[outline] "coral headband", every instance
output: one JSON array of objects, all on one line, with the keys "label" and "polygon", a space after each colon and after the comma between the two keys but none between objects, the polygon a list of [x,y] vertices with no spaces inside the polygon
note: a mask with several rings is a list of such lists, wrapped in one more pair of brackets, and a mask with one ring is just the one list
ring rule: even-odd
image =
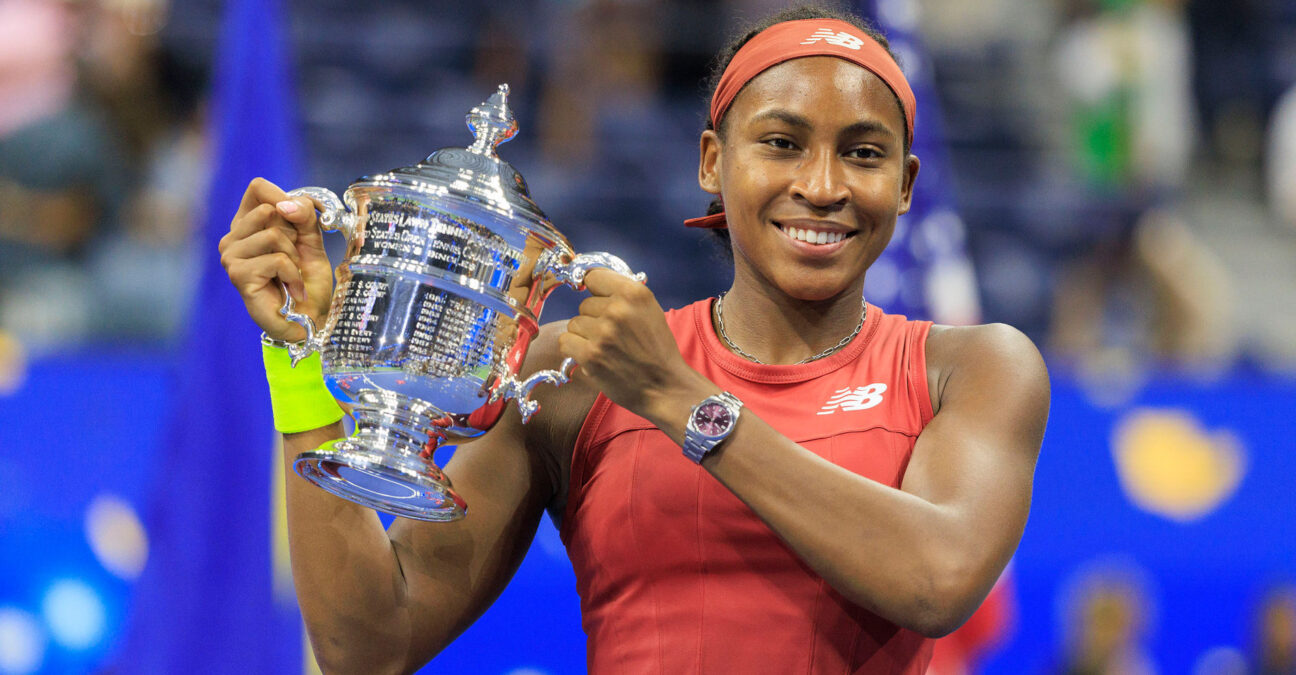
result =
[{"label": "coral headband", "polygon": [[735,97],[748,82],[772,66],[792,59],[814,56],[832,56],[852,62],[874,73],[895,93],[903,108],[906,120],[906,140],[912,142],[916,101],[906,79],[898,65],[881,44],[849,23],[835,19],[805,19],[779,23],[759,33],[742,46],[731,60],[721,78],[711,102],[710,119],[716,129]]},{"label": "coral headband", "polygon": [[[912,144],[916,106],[915,96],[897,63],[881,44],[849,23],[835,19],[805,19],[779,23],[759,33],[742,46],[729,63],[712,98],[710,116],[713,128],[719,128],[720,122],[737,95],[748,82],[772,66],[793,59],[812,56],[832,56],[857,64],[876,75],[895,93],[903,109],[906,123],[906,142]],[[690,227],[727,227],[722,213],[686,221]]]}]

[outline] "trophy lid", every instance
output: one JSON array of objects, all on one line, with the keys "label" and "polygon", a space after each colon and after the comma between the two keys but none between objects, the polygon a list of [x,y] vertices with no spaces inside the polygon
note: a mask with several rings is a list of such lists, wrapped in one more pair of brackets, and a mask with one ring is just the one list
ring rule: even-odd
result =
[{"label": "trophy lid", "polygon": [[[538,226],[551,236],[556,233],[546,215],[532,199],[526,181],[509,163],[501,159],[496,152],[496,147],[516,135],[518,125],[507,103],[509,86],[502,83],[490,98],[472,109],[466,116],[467,123],[476,140],[466,148],[444,148],[433,153],[417,164],[383,174],[361,178],[356,185],[385,185],[400,184],[436,197],[447,197],[465,207],[484,207],[486,211],[510,221],[523,220],[533,227]],[[475,220],[474,214],[464,212],[463,217]]]}]

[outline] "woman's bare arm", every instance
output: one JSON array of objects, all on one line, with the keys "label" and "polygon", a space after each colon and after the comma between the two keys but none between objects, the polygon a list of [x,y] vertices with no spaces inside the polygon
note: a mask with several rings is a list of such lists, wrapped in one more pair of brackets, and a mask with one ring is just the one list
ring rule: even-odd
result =
[{"label": "woman's bare arm", "polygon": [[[443,648],[486,609],[511,578],[529,546],[545,506],[554,499],[559,482],[550,444],[538,430],[567,429],[579,424],[581,402],[593,396],[576,387],[557,390],[542,388],[535,393],[542,406],[533,423],[525,426],[511,407],[491,431],[459,447],[444,470],[468,505],[467,517],[452,523],[430,523],[401,519],[386,531],[374,511],[331,495],[297,476],[290,468],[294,457],[344,435],[341,424],[283,436],[291,563],[298,598],[316,656],[325,672],[412,672]],[[282,298],[278,282],[285,282],[302,309],[321,322],[332,292],[331,272],[311,203],[302,197],[290,203],[285,192],[267,181],[256,179],[249,186],[220,248],[223,264],[253,319],[273,337],[290,340],[302,338],[301,328],[277,315]],[[542,329],[523,367],[523,373],[557,365],[556,328]]]},{"label": "woman's bare arm", "polygon": [[[1019,332],[1003,324],[934,331],[927,344],[928,366],[940,372],[938,412],[919,437],[899,491],[851,472],[797,445],[746,409],[730,437],[702,461],[704,467],[745,503],[807,563],[848,599],[902,626],[933,636],[949,633],[967,618],[988,592],[1018,545],[1028,514],[1034,469],[1047,417],[1050,389],[1045,366],[1034,345]],[[650,291],[628,280],[595,271],[585,279],[596,298],[582,305],[582,316],[570,321],[570,333],[560,338],[564,353],[574,357],[609,398],[651,421],[680,444],[692,406],[722,389],[683,362]]]},{"label": "woman's bare arm", "polygon": [[[1032,343],[1014,329],[1001,325],[959,329],[959,334],[941,336],[957,361],[942,387],[939,411],[918,438],[899,491],[838,467],[802,448],[745,410],[732,437],[702,465],[739,497],[840,593],[891,621],[930,636],[942,636],[961,625],[988,593],[1017,547],[1028,515],[1034,469],[1047,419],[1049,388],[1045,367]],[[669,434],[681,442],[688,411],[682,407],[667,414]]]},{"label": "woman's bare arm", "polygon": [[488,435],[459,447],[444,470],[468,505],[466,518],[447,524],[398,519],[387,532],[373,510],[336,497],[298,477],[290,468],[293,457],[341,435],[340,425],[284,437],[287,489],[289,546],[297,595],[315,654],[325,672],[412,672],[445,647],[489,606],[510,579],[529,547],[546,503],[552,496],[549,472],[525,446],[517,413],[512,411]]}]

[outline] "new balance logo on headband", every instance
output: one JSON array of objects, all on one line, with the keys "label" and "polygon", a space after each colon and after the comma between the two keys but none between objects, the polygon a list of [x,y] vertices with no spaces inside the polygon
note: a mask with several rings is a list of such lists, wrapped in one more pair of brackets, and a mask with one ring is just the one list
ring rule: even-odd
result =
[{"label": "new balance logo on headband", "polygon": [[821,28],[812,33],[810,37],[800,43],[803,45],[809,45],[820,41],[824,41],[830,44],[854,50],[859,50],[864,43],[860,38],[845,32],[835,32],[826,28]]}]

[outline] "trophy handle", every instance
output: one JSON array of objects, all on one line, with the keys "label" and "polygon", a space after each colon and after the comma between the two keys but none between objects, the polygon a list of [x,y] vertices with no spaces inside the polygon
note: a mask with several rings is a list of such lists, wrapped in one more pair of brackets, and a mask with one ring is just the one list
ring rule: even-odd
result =
[{"label": "trophy handle", "polygon": [[356,218],[355,213],[344,204],[332,190],[320,187],[302,187],[291,191],[287,193],[289,197],[306,196],[314,202],[319,213],[318,222],[321,230],[326,232],[341,231],[349,242],[353,237],[355,232]]},{"label": "trophy handle", "polygon": [[[556,279],[578,291],[585,290],[584,276],[592,269],[609,269],[641,283],[646,281],[645,273],[634,273],[621,258],[606,252],[585,253],[573,256],[570,251],[562,247],[555,247],[544,252],[538,260],[533,277],[538,278],[546,274],[553,274]],[[511,376],[504,378],[491,395],[490,402],[513,398],[525,424],[538,409],[539,404],[528,396],[537,384],[544,383],[560,386],[568,382],[577,363],[571,358],[565,358],[558,369],[538,371],[522,382]]]},{"label": "trophy handle", "polygon": [[279,312],[286,319],[302,326],[306,332],[306,339],[296,343],[288,343],[287,347],[291,358],[291,366],[294,367],[303,359],[322,348],[322,344],[313,321],[310,316],[304,313],[295,311],[295,302],[289,292],[286,284],[281,281],[280,286],[284,295],[285,301]]},{"label": "trophy handle", "polygon": [[568,382],[574,369],[577,365],[573,358],[565,358],[557,370],[542,370],[535,373],[525,380],[520,382],[511,376],[504,379],[491,395],[489,401],[493,403],[502,399],[513,398],[521,415],[523,423],[526,423],[539,408],[539,403],[531,399],[529,395],[532,389],[539,384],[544,383],[560,386]]},{"label": "trophy handle", "polygon": [[[341,231],[350,240],[354,234],[356,220],[354,212],[347,208],[333,191],[319,187],[303,187],[288,192],[288,197],[306,196],[314,202],[319,213],[317,221],[322,231]],[[280,285],[284,295],[284,303],[279,312],[286,319],[302,326],[306,332],[306,339],[297,343],[290,343],[288,347],[293,368],[300,361],[322,348],[322,342],[313,321],[309,315],[295,310],[295,303],[286,286],[281,280]]]},{"label": "trophy handle", "polygon": [[561,247],[555,247],[544,252],[538,261],[533,276],[538,277],[551,272],[557,280],[579,291],[585,290],[584,278],[591,269],[609,269],[641,283],[646,283],[646,275],[641,272],[635,274],[622,259],[612,254],[604,252],[584,253],[572,256],[571,252]]}]

